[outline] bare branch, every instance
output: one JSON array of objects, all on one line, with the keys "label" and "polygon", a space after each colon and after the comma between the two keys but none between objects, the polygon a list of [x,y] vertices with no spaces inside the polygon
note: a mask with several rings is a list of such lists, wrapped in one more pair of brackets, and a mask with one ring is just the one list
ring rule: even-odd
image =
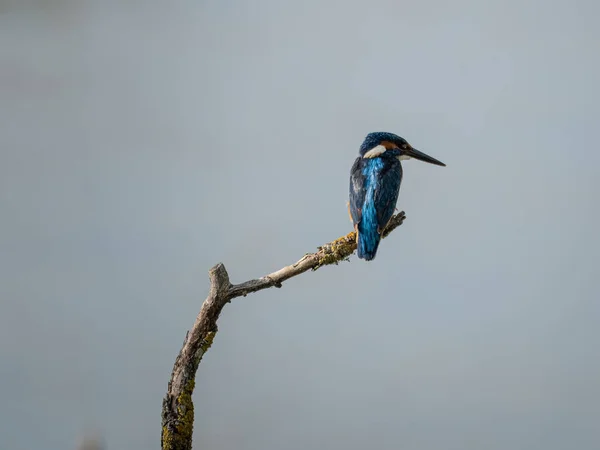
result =
[{"label": "bare branch", "polygon": [[[163,400],[161,444],[163,450],[191,450],[194,415],[194,409],[192,398],[197,368],[203,356],[210,348],[217,330],[217,321],[223,307],[234,298],[272,287],[281,288],[284,281],[310,270],[315,270],[326,265],[335,264],[347,259],[356,249],[356,235],[354,231],[318,248],[317,252],[307,254],[295,263],[263,277],[234,285],[230,283],[228,274],[223,264],[219,263],[209,271],[210,289],[192,328],[187,334],[182,347],[176,359],[166,395]],[[402,224],[406,216],[403,211],[393,216],[383,232],[383,238],[387,237],[393,230]]]}]

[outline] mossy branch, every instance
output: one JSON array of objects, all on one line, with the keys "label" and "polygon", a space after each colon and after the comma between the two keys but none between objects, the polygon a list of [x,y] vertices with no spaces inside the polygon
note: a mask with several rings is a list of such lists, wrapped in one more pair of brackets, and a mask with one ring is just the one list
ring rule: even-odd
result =
[{"label": "mossy branch", "polygon": [[[210,347],[217,331],[217,321],[223,307],[234,298],[272,287],[281,288],[284,281],[310,270],[316,270],[325,265],[335,264],[348,259],[356,249],[356,235],[354,231],[318,248],[317,252],[307,254],[294,264],[262,277],[232,286],[224,265],[220,263],[209,270],[210,288],[208,296],[204,302],[192,328],[186,335],[182,348],[177,356],[162,407],[162,422],[161,445],[162,450],[191,450],[194,415],[194,408],[192,400],[196,372],[201,359]],[[404,212],[400,212],[391,218],[383,233],[384,239],[396,228],[402,224],[406,216]]]}]

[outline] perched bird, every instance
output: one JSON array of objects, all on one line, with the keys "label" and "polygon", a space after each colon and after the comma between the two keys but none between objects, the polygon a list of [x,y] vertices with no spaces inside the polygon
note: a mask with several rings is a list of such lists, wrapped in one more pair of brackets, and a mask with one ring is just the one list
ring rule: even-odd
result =
[{"label": "perched bird", "polygon": [[402,167],[400,161],[412,158],[441,166],[445,164],[415,149],[403,138],[394,134],[385,132],[375,132],[367,135],[359,150],[359,156],[355,161],[351,169],[349,191],[349,211],[357,236],[357,256],[368,261],[374,259],[377,251],[383,230],[392,216],[395,209],[402,177]]}]

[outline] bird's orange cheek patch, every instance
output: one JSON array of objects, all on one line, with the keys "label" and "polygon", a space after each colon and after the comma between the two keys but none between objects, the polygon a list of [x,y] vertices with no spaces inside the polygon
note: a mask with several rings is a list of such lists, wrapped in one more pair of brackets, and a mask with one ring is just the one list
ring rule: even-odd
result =
[{"label": "bird's orange cheek patch", "polygon": [[382,145],[387,149],[389,150],[391,149],[398,148],[397,145],[392,142],[388,141],[382,141],[381,144]]}]

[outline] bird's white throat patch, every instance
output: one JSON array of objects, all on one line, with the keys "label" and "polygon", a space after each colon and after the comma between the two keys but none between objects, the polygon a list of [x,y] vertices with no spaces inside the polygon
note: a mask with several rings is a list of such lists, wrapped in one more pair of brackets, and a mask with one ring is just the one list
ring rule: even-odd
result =
[{"label": "bird's white throat patch", "polygon": [[386,147],[383,146],[383,145],[379,145],[371,149],[364,154],[363,158],[374,158],[379,156],[382,154],[386,151]]},{"label": "bird's white throat patch", "polygon": [[403,160],[407,160],[411,159],[411,156],[405,155],[399,155],[398,158],[401,162]]}]

